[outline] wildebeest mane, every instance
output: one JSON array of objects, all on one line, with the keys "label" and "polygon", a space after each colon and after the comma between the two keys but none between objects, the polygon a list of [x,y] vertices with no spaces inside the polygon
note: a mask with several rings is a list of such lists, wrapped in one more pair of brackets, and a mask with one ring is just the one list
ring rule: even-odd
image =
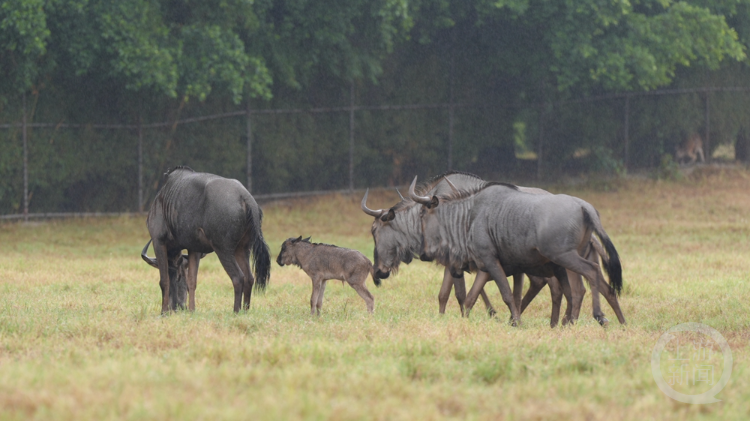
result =
[{"label": "wildebeest mane", "polygon": [[496,186],[502,186],[510,188],[514,190],[519,191],[518,186],[508,183],[491,181],[476,187],[464,190],[454,191],[449,194],[440,196],[440,200],[450,201],[461,200],[476,194],[485,189],[489,187]]},{"label": "wildebeest mane", "polygon": [[179,165],[167,170],[164,174],[165,177],[169,175],[173,172],[179,170],[187,170],[185,171],[195,172],[191,167],[184,165]]}]

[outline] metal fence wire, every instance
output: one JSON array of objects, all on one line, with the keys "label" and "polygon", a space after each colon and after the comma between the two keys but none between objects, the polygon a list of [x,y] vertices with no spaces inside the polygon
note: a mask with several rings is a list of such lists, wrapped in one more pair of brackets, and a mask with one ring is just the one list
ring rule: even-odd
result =
[{"label": "metal fence wire", "polygon": [[[416,174],[424,176],[453,169],[468,170],[490,178],[506,170],[541,179],[554,169],[575,167],[580,160],[560,161],[559,156],[579,157],[598,153],[600,162],[620,162],[623,168],[657,166],[663,154],[672,152],[688,126],[702,135],[705,151],[712,151],[712,143],[730,143],[750,117],[737,109],[737,94],[747,101],[747,87],[715,87],[618,94],[524,106],[467,104],[451,100],[443,103],[388,105],[357,105],[355,87],[350,85],[348,106],[269,109],[247,107],[222,113],[157,122],[144,122],[139,118],[132,124],[97,124],[44,123],[30,121],[26,94],[22,99],[20,120],[0,125],[6,135],[0,139],[4,157],[0,161],[2,219],[27,219],[37,217],[109,215],[144,211],[157,189],[161,173],[170,166],[180,164],[242,180],[259,201],[327,193],[334,191],[351,192],[356,188],[403,184]],[[522,126],[507,127],[499,114],[527,109]],[[659,124],[658,112],[675,125]],[[60,135],[67,130],[76,132],[71,136]],[[61,190],[59,180],[69,180]]]}]

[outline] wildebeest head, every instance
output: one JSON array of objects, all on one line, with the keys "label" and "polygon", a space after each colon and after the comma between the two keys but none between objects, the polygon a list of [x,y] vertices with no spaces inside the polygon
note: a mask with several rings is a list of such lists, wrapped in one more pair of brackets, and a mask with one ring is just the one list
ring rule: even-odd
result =
[{"label": "wildebeest head", "polygon": [[[172,309],[184,308],[187,296],[187,284],[188,262],[188,256],[178,253],[174,257],[170,257],[168,264],[168,268],[170,283],[170,301]],[[150,240],[143,249],[141,255],[144,261],[153,267],[158,269],[157,258],[152,258],[147,256],[147,252],[152,240]]]},{"label": "wildebeest head", "polygon": [[[420,252],[420,259],[424,261],[432,261],[437,257],[440,247],[445,245],[443,227],[437,215],[437,209],[440,203],[440,199],[435,195],[431,196],[424,196],[418,195],[415,191],[415,187],[417,179],[416,176],[409,189],[409,197],[417,203],[421,205],[419,214],[422,231],[422,246]],[[455,188],[452,184],[451,187]]]},{"label": "wildebeest head", "polygon": [[408,199],[404,199],[392,208],[375,210],[368,208],[366,204],[369,190],[364,195],[361,205],[362,210],[367,214],[375,218],[373,222],[371,230],[375,244],[373,265],[375,269],[375,274],[380,280],[388,277],[391,271],[397,271],[401,262],[408,264],[412,261],[414,253],[420,246],[420,237],[416,204]]},{"label": "wildebeest head", "polygon": [[290,238],[284,241],[281,248],[280,252],[276,260],[277,264],[280,266],[295,264],[298,265],[299,263],[296,253],[296,245],[300,244],[301,242],[310,243],[310,237],[303,239],[301,235],[297,238]]}]

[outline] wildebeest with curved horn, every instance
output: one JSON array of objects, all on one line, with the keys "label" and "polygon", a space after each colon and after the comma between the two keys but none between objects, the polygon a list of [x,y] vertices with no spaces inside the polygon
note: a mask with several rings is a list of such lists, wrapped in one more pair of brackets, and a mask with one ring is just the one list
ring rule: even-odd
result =
[{"label": "wildebeest with curved horn", "polygon": [[[375,270],[375,276],[383,279],[388,277],[392,271],[397,271],[401,262],[408,264],[412,261],[414,256],[418,256],[421,249],[421,226],[419,218],[419,204],[410,199],[401,197],[401,201],[389,209],[380,209],[374,210],[367,207],[368,190],[362,199],[361,206],[363,212],[375,218],[371,230],[375,245],[373,266]],[[453,184],[462,189],[475,187],[487,182],[472,174],[453,171],[432,178],[422,189],[427,194],[443,194],[451,192],[451,187],[445,182],[450,178]],[[452,275],[450,271],[446,266],[439,296],[439,314],[444,314],[451,289],[455,287],[455,293],[462,315],[464,314],[464,302],[466,295],[465,281],[462,274]],[[496,313],[483,290],[481,294],[490,315]]]},{"label": "wildebeest with curved horn", "polygon": [[[362,211],[375,218],[372,227],[372,233],[375,244],[374,257],[374,264],[379,277],[387,277],[391,270],[396,270],[401,262],[409,263],[414,255],[419,255],[422,247],[422,228],[419,219],[420,204],[408,198],[404,198],[399,194],[401,201],[391,208],[374,210],[367,207],[367,192],[361,203]],[[450,172],[434,177],[418,188],[421,195],[448,194],[455,188],[460,190],[485,186],[488,182],[473,174],[455,171]],[[451,289],[455,284],[455,294],[463,316],[466,292],[463,272],[454,274],[446,267],[444,271],[443,283],[438,297],[440,313],[444,313]],[[546,278],[529,275],[531,286],[521,302],[522,282],[523,274],[515,276],[514,296],[517,308],[522,312],[544,286],[548,283]],[[553,299],[551,325],[555,326],[559,319],[559,312],[562,296],[562,291],[554,277],[548,282],[555,281],[550,287]],[[607,285],[601,291],[617,315],[621,324],[625,321],[614,293]],[[580,302],[576,306],[569,303],[566,320],[577,320]],[[581,300],[585,292],[579,274],[567,273],[581,291]],[[519,187],[519,190],[533,194],[552,195],[545,190],[529,187]],[[480,271],[477,275],[478,281],[483,284],[492,279],[489,274]],[[601,246],[592,248],[586,259],[598,261],[597,249],[601,250]],[[481,295],[491,315],[495,313],[483,289]],[[592,237],[592,246],[597,246],[598,242]],[[601,282],[605,282],[600,272],[597,272]],[[601,253],[602,258],[606,258],[605,254]]]},{"label": "wildebeest with curved horn", "polygon": [[[216,252],[218,258],[231,280],[234,288],[234,312],[239,312],[244,294],[244,309],[249,308],[253,284],[256,290],[264,290],[270,277],[270,256],[268,247],[263,238],[261,228],[263,213],[254,199],[239,181],[205,173],[199,173],[186,166],[180,166],[166,172],[164,184],[155,197],[148,215],[147,224],[155,252],[155,260],[148,262],[159,269],[162,294],[162,314],[172,310],[174,306],[170,299],[170,270],[178,270],[185,262],[181,251],[187,249],[187,287],[189,298],[188,310],[195,310],[195,290],[200,259],[207,253]],[[255,280],[250,269],[250,253],[254,258]]]},{"label": "wildebeest with curved horn", "polygon": [[[518,324],[521,318],[505,276],[524,273],[548,277],[555,275],[562,285],[569,284],[566,269],[580,274],[588,280],[592,290],[593,317],[602,324],[606,322],[599,306],[597,273],[599,265],[580,257],[590,245],[591,233],[596,233],[604,246],[609,259],[603,259],[605,271],[609,274],[612,286],[618,294],[622,287],[621,267],[617,251],[601,225],[598,212],[588,202],[566,195],[537,195],[519,191],[517,186],[501,183],[489,183],[482,187],[466,191],[455,191],[447,195],[430,197],[417,195],[414,190],[416,177],[409,190],[409,197],[422,205],[420,216],[423,236],[423,254],[451,268],[462,268],[468,261],[495,279],[503,299],[510,311],[512,324]],[[476,281],[467,296],[466,309],[470,310],[484,285]],[[569,297],[568,302],[575,302],[579,297]]]}]

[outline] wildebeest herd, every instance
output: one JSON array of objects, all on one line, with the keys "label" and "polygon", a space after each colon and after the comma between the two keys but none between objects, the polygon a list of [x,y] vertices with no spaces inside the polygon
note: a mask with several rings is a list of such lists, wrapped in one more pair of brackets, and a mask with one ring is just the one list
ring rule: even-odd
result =
[{"label": "wildebeest herd", "polygon": [[[403,263],[409,264],[416,255],[423,261],[435,261],[445,267],[439,298],[439,311],[443,314],[452,288],[463,315],[468,315],[477,299],[481,296],[489,313],[496,313],[484,291],[485,283],[494,280],[509,311],[511,324],[519,325],[521,313],[545,285],[549,285],[552,299],[551,327],[558,325],[563,296],[568,301],[563,324],[578,320],[585,292],[582,277],[589,283],[594,317],[603,327],[609,323],[600,307],[599,292],[606,298],[621,324],[626,323],[617,299],[622,287],[622,271],[618,253],[604,229],[596,208],[582,199],[562,194],[555,195],[541,189],[487,181],[468,173],[448,172],[418,186],[416,176],[409,189],[409,195],[390,208],[373,210],[367,206],[368,191],[361,201],[361,210],[374,218],[371,230],[374,242],[374,263],[357,251],[327,244],[311,243],[310,238],[292,237],[283,242],[277,261],[278,265],[298,265],[312,279],[311,314],[320,314],[326,282],[333,279],[345,281],[363,298],[370,313],[374,311],[374,298],[364,283],[369,274],[377,286]],[[195,309],[195,290],[200,259],[214,251],[235,287],[234,312],[249,308],[253,285],[257,291],[265,288],[270,278],[270,254],[261,229],[263,213],[254,199],[240,182],[180,166],[168,171],[149,211],[147,225],[151,238],[141,253],[146,262],[159,270],[163,313],[182,308]],[[477,272],[474,283],[467,294],[464,272]],[[529,277],[531,285],[522,299],[524,274]],[[147,249],[152,242],[156,258],[147,257]],[[599,260],[610,281],[606,282],[600,269]],[[514,278],[512,291],[507,279],[508,275]],[[254,276],[249,268],[252,253]]]}]

